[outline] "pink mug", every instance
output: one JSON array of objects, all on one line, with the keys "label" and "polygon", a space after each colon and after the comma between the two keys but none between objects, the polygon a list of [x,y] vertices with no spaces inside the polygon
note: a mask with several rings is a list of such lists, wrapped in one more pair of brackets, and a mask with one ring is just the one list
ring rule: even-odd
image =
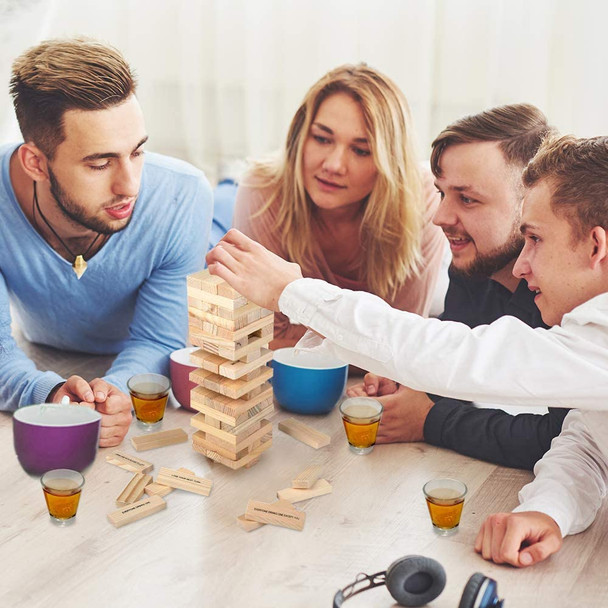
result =
[{"label": "pink mug", "polygon": [[190,411],[197,411],[190,407],[190,391],[198,385],[190,381],[189,376],[190,372],[199,368],[190,362],[190,353],[198,349],[195,347],[186,347],[173,352],[170,356],[170,375],[174,396],[181,406]]}]

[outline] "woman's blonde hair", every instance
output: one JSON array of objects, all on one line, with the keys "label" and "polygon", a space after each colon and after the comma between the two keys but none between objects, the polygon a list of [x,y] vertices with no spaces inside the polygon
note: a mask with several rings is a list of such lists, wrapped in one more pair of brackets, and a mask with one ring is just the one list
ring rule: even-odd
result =
[{"label": "woman's blonde hair", "polygon": [[369,144],[377,171],[377,178],[365,206],[360,231],[362,255],[361,276],[372,292],[386,299],[392,298],[405,280],[419,272],[421,257],[421,236],[424,214],[420,173],[415,157],[410,110],[404,95],[390,79],[364,64],[341,66],[329,72],[311,87],[291,122],[282,159],[255,163],[252,174],[257,179],[251,180],[261,187],[270,188],[271,194],[260,214],[278,200],[280,204],[276,224],[289,258],[302,266],[304,273],[315,267],[311,229],[312,202],[304,189],[302,164],[303,160],[303,148],[313,121],[322,102],[333,94],[346,93],[359,103],[364,118]]}]

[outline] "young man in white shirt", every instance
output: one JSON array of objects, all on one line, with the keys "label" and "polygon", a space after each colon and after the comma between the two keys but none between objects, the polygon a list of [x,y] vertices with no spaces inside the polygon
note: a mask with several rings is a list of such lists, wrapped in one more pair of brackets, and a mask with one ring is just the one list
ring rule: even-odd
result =
[{"label": "young man in white shirt", "polygon": [[527,281],[544,320],[552,329],[533,329],[511,317],[504,317],[491,324],[471,329],[462,324],[429,319],[393,309],[374,295],[346,291],[317,280],[303,279],[298,265],[286,262],[234,230],[207,256],[210,269],[255,303],[280,311],[316,332],[307,334],[299,345],[329,352],[348,362],[411,387],[456,398],[499,403],[582,408],[566,417],[563,432],[535,469],[536,479],[522,490],[517,513],[492,515],[482,526],[474,547],[488,560],[520,566],[532,565],[558,550],[565,535],[583,530],[592,522],[604,496],[608,477],[608,312],[608,137],[577,139],[569,136],[545,142],[524,172],[525,194],[521,229],[526,242],[512,272]]}]

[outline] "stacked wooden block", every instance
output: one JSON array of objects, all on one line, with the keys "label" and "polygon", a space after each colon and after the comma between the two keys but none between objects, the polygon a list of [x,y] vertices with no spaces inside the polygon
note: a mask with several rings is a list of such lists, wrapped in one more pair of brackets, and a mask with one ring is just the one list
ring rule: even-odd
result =
[{"label": "stacked wooden block", "polygon": [[257,462],[260,455],[272,444],[272,424],[268,419],[274,411],[272,387],[268,381],[272,375],[272,369],[266,365],[272,358],[272,352],[267,347],[273,336],[274,317],[272,312],[249,302],[225,282],[205,270],[188,276],[189,335],[191,343],[200,348],[191,354],[191,362],[200,367],[190,373],[190,380],[199,385],[191,391],[191,407],[199,412],[191,420],[191,425],[198,429],[193,436],[193,448],[213,460],[234,469],[251,466]]}]

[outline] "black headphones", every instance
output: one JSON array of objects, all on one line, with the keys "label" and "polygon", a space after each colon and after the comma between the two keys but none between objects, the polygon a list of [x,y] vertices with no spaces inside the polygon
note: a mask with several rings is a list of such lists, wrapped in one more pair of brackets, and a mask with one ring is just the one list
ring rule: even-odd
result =
[{"label": "black headphones", "polygon": [[[359,574],[355,581],[336,593],[333,600],[333,608],[340,608],[345,600],[365,590],[384,585],[400,606],[417,607],[425,605],[439,596],[445,587],[446,575],[444,568],[434,559],[414,555],[400,558],[391,564],[387,570],[371,575]],[[497,581],[476,572],[469,579],[464,589],[458,608],[502,608],[504,600],[497,599]]]}]

